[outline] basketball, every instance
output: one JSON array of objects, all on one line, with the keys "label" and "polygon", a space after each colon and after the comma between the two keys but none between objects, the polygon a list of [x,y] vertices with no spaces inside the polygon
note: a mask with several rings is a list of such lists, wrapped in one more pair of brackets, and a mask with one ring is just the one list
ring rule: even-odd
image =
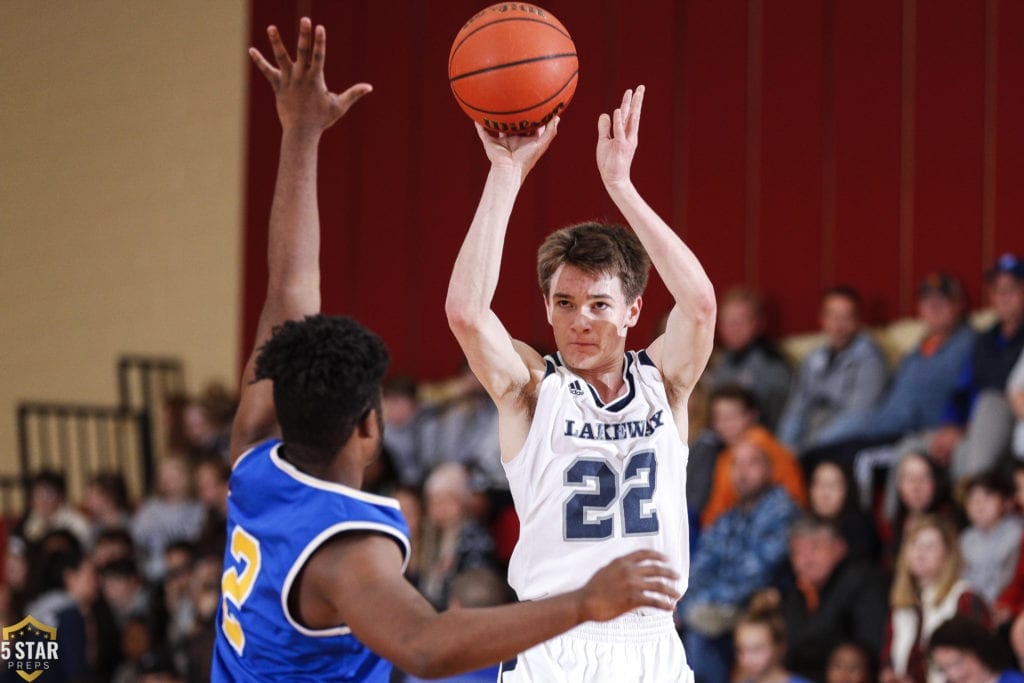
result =
[{"label": "basketball", "polygon": [[448,69],[450,86],[459,105],[469,117],[491,131],[518,134],[528,134],[562,112],[572,99],[578,80],[578,61],[575,46],[566,28],[549,12],[539,7],[523,3],[500,3],[484,9],[471,18],[458,33],[450,51]]}]

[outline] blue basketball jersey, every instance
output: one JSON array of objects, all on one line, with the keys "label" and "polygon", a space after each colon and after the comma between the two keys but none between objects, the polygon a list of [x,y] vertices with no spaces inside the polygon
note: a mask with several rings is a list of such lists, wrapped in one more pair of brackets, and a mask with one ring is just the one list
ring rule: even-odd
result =
[{"label": "blue basketball jersey", "polygon": [[355,681],[388,682],[392,666],[359,642],[344,623],[328,629],[314,630],[302,626],[289,611],[288,595],[303,565],[321,545],[338,534],[355,531],[380,533],[392,537],[402,550],[406,564],[409,556],[408,529],[396,500],[367,493],[307,475],[279,456],[280,440],[269,440],[252,448],[238,459],[229,481],[228,522],[221,601],[217,617],[217,633],[212,666],[212,681],[317,681]]}]

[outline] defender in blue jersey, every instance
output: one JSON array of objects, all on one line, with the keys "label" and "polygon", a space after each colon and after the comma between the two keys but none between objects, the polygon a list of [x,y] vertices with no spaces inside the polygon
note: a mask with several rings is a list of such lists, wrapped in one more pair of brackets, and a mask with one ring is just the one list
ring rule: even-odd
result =
[{"label": "defender in blue jersey", "polygon": [[[644,87],[626,91],[618,108],[598,118],[597,164],[605,189],[632,229],[594,222],[565,227],[549,235],[538,251],[539,284],[558,352],[545,358],[510,335],[491,307],[499,274],[506,229],[520,186],[557,134],[557,117],[533,137],[493,136],[476,126],[491,166],[481,199],[453,269],[446,304],[449,323],[473,370],[498,407],[501,458],[522,526],[509,569],[509,582],[524,601],[579,587],[579,571],[603,556],[643,549],[660,551],[683,578],[675,587],[683,592],[689,564],[685,498],[687,401],[711,353],[716,310],[715,292],[696,256],[643,199],[629,177],[638,138]],[[640,609],[608,624],[583,626],[519,655],[515,669],[503,672],[501,683],[685,683],[693,679],[672,620],[655,610]],[[663,335],[642,351],[626,351],[627,332],[637,324],[651,261],[675,301]]]},{"label": "defender in blue jersey", "polygon": [[277,67],[252,48],[249,55],[274,88],[282,133],[281,153],[268,237],[269,274],[267,296],[257,329],[256,347],[243,373],[240,405],[232,431],[228,534],[212,672],[213,681],[389,681],[392,662],[419,677],[437,677],[492,665],[587,620],[603,621],[641,606],[669,609],[678,594],[669,584],[679,579],[657,552],[638,552],[619,558],[596,573],[583,588],[526,604],[438,613],[402,576],[411,545],[397,501],[360,491],[364,470],[379,454],[382,439],[381,386],[390,358],[381,339],[352,319],[320,315],[319,228],[316,198],[317,149],[321,134],[372,88],[360,83],[339,94],[330,93],[324,84],[325,30],[304,18],[300,23],[296,60],[292,61],[274,26],[268,29]]}]

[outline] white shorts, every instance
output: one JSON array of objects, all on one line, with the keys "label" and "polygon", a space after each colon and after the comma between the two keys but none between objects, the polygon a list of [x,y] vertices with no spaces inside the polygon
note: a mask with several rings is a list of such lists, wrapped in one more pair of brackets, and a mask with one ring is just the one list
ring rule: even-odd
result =
[{"label": "white shorts", "polygon": [[498,681],[504,683],[692,683],[693,675],[687,663],[684,650],[670,613],[647,616],[628,614],[608,622],[588,622],[520,654],[512,665],[503,665]]}]

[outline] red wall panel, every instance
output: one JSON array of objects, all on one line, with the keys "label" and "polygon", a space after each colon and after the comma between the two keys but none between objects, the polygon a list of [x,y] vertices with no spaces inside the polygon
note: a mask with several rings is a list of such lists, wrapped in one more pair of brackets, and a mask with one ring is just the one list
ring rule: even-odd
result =
[{"label": "red wall panel", "polygon": [[[646,198],[699,255],[720,292],[742,282],[762,289],[771,303],[773,330],[783,333],[814,328],[821,288],[842,281],[862,290],[873,323],[912,312],[914,282],[928,269],[943,267],[965,278],[976,303],[980,297],[981,272],[998,252],[1024,249],[1024,132],[1024,96],[1018,86],[1024,75],[1024,6],[1011,0],[793,0],[650,0],[646,2],[550,0],[543,5],[563,21],[576,41],[581,67],[579,86],[551,149],[526,182],[511,220],[495,308],[513,334],[543,347],[551,342],[533,272],[536,248],[547,233],[565,224],[595,218],[622,220],[604,192],[594,162],[597,115],[615,108],[624,89],[642,82],[649,88],[633,178]],[[430,378],[454,372],[461,357],[444,321],[443,306],[448,274],[477,202],[488,167],[472,126],[450,97],[445,70],[449,45],[462,23],[485,4],[473,1],[253,0],[252,43],[266,50],[265,25],[275,22],[292,46],[298,17],[304,13],[328,27],[327,81],[336,90],[360,79],[372,82],[376,90],[323,138],[320,181],[324,310],[354,315],[381,333],[394,352],[396,370]],[[248,354],[266,283],[266,224],[276,168],[279,131],[270,90],[253,69],[249,111],[243,347]],[[635,343],[642,344],[670,301],[660,281],[653,276]]]}]

